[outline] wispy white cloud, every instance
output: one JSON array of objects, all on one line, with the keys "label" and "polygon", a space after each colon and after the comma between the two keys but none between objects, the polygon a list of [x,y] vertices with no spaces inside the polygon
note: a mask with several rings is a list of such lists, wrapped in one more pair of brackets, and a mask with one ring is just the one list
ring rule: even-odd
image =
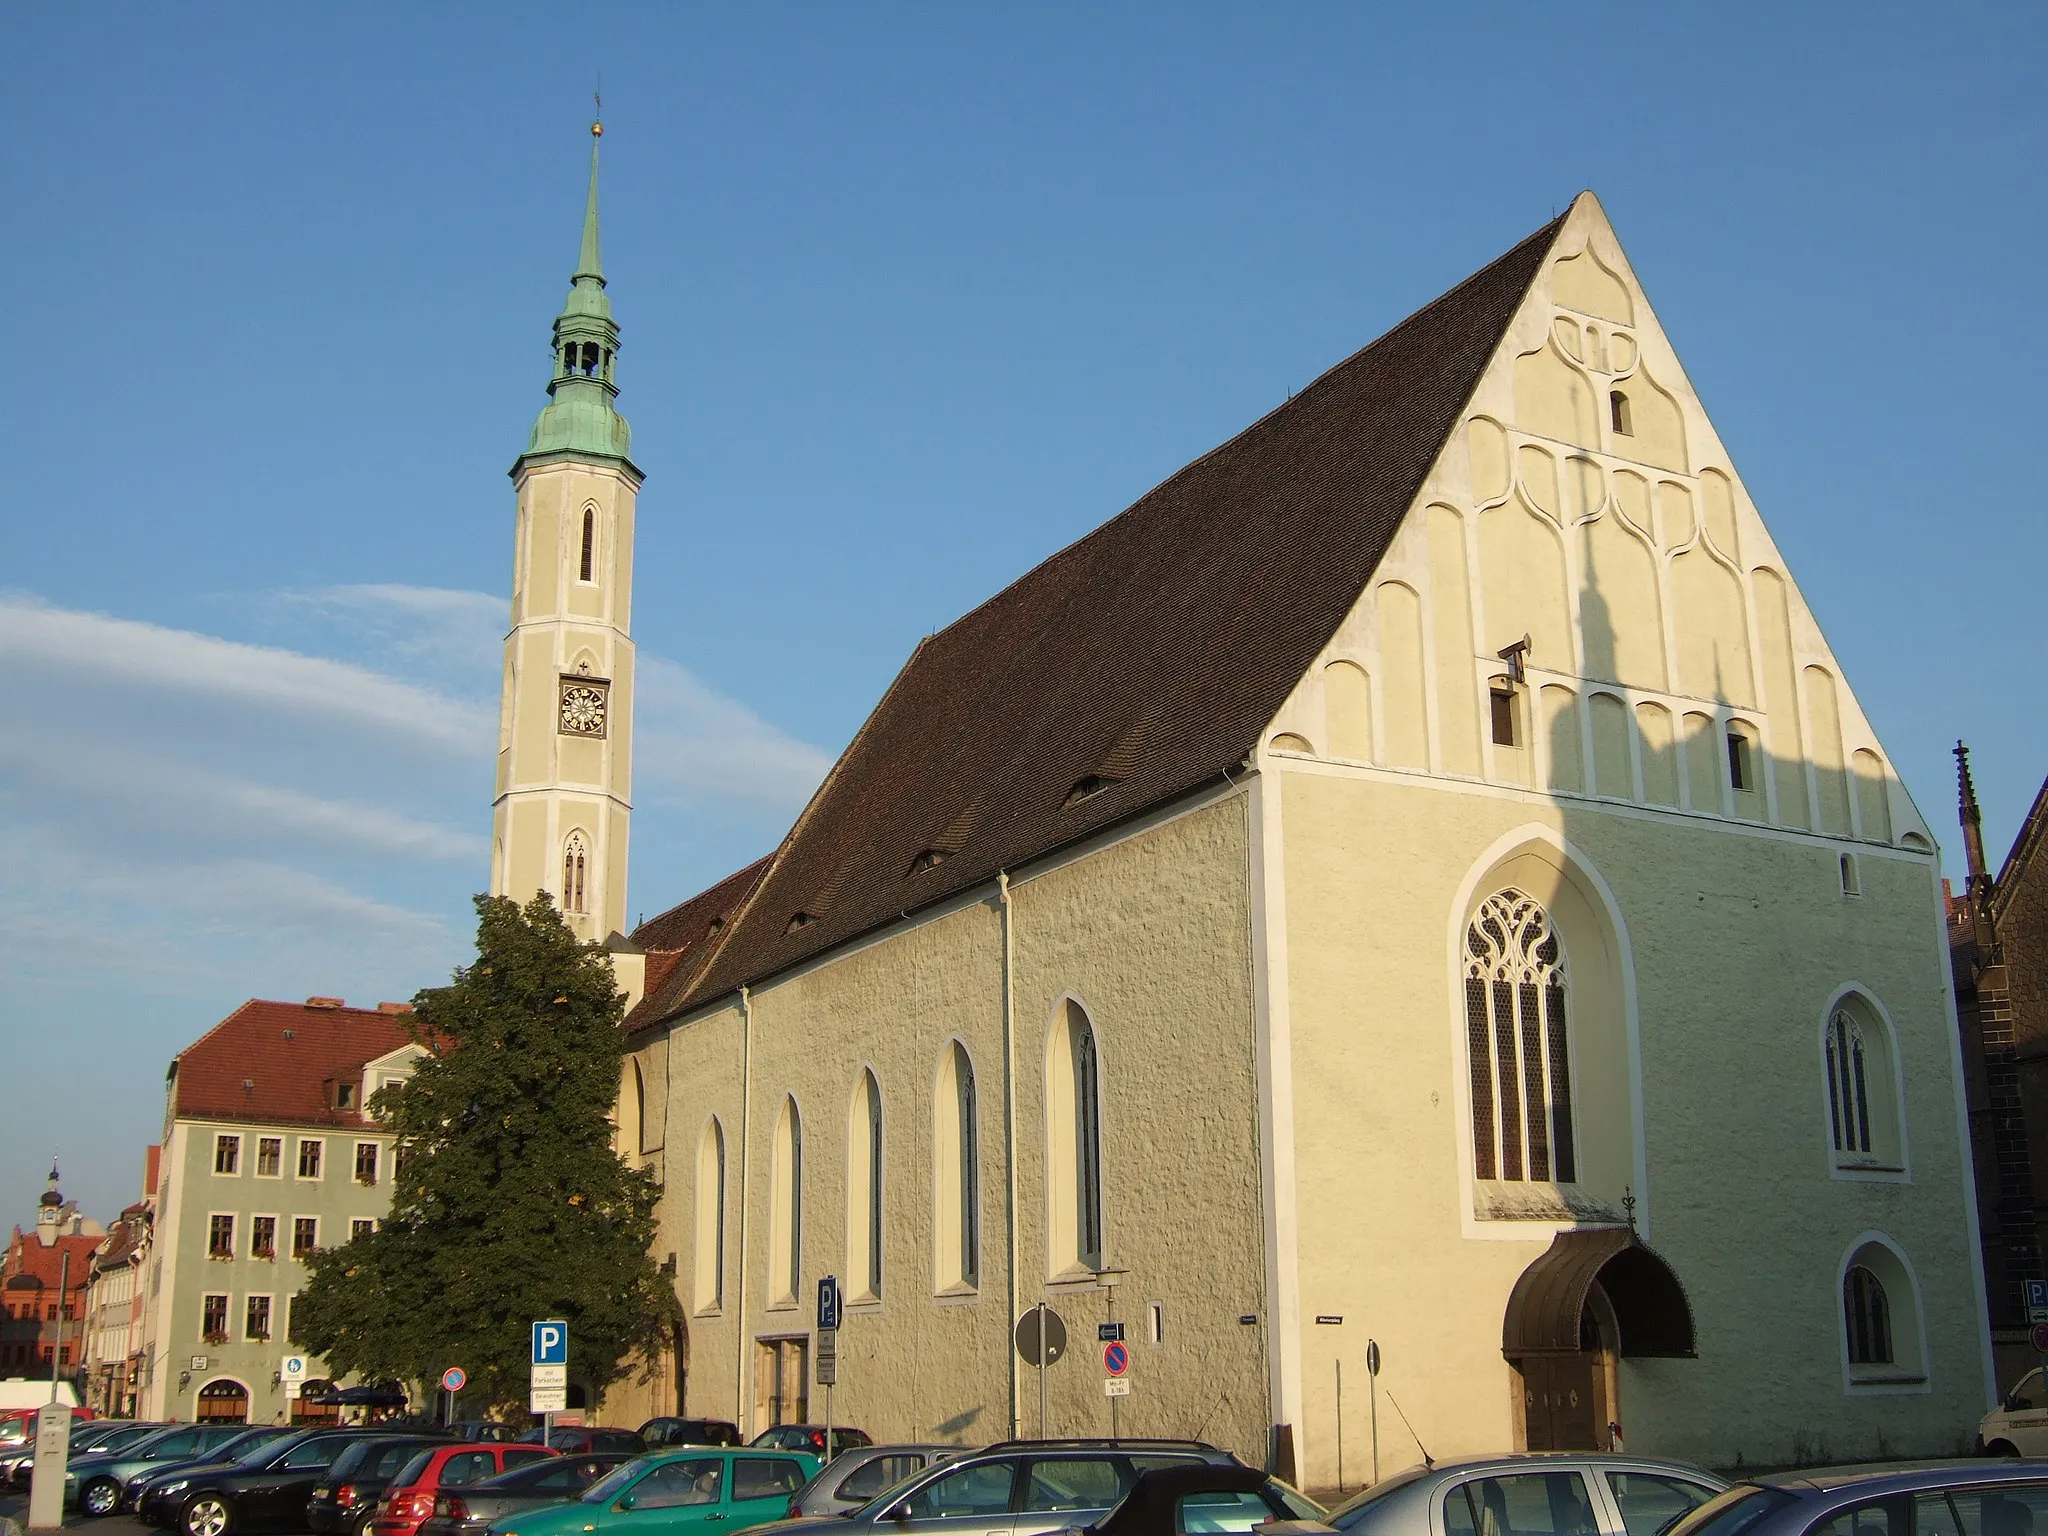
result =
[{"label": "wispy white cloud", "polygon": [[786,734],[743,705],[714,692],[684,668],[663,658],[641,655],[636,672],[634,780],[639,793],[682,804],[707,799],[735,800],[794,813],[821,780],[831,761],[823,752]]},{"label": "wispy white cloud", "polygon": [[0,594],[0,668],[61,670],[66,678],[232,701],[284,713],[299,721],[324,719],[344,728],[372,729],[448,753],[487,751],[494,720],[487,707],[360,666],[275,647],[251,644],[104,614],[60,608],[22,594]]}]

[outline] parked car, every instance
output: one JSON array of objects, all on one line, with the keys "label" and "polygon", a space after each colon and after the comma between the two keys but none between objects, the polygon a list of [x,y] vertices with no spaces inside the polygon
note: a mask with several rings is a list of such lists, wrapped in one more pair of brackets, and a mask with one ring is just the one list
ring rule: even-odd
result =
[{"label": "parked car", "polygon": [[480,1536],[498,1521],[541,1507],[573,1500],[631,1456],[623,1452],[597,1452],[544,1458],[458,1491],[442,1490],[435,1499],[435,1514],[420,1526],[419,1536]]},{"label": "parked car", "polygon": [[363,1439],[348,1446],[311,1489],[306,1510],[307,1524],[319,1536],[359,1536],[374,1514],[378,1501],[397,1475],[423,1449],[450,1443],[447,1436],[410,1433]]},{"label": "parked car", "polygon": [[1978,1429],[1977,1448],[1980,1454],[2038,1456],[2048,1455],[2048,1384],[2042,1368],[2037,1367],[2029,1372],[2006,1394],[1999,1407],[1983,1416]]},{"label": "parked car", "polygon": [[1738,1483],[1672,1526],[1668,1536],[1860,1536],[1882,1536],[1911,1529],[1925,1536],[1965,1532],[1972,1536],[2019,1536],[2048,1528],[2048,1468],[2039,1463],[1957,1460],[1889,1466],[1870,1466],[1793,1471]]},{"label": "parked car", "polygon": [[313,1486],[352,1442],[377,1434],[374,1429],[325,1429],[275,1442],[249,1459],[222,1467],[199,1467],[164,1480],[152,1479],[138,1512],[149,1523],[153,1508],[168,1512],[168,1523],[187,1536],[227,1536],[232,1533],[304,1529],[306,1506]]},{"label": "parked car", "polygon": [[475,1442],[511,1442],[519,1439],[521,1432],[517,1426],[490,1420],[478,1421],[461,1421],[447,1426],[447,1433],[454,1438]]},{"label": "parked car", "polygon": [[845,1450],[873,1445],[872,1438],[863,1431],[853,1427],[834,1425],[831,1429],[831,1450],[826,1449],[826,1426],[817,1424],[786,1424],[773,1427],[756,1436],[749,1444],[754,1447],[805,1451],[829,1461]]},{"label": "parked car", "polygon": [[[76,1428],[67,1450],[67,1463],[74,1463],[82,1457],[120,1448],[154,1434],[167,1426],[159,1422],[100,1420]],[[25,1489],[32,1485],[34,1448],[32,1443],[0,1452],[0,1489]]]},{"label": "parked car", "polygon": [[1152,1469],[1140,1475],[1122,1501],[1098,1522],[1087,1528],[1088,1536],[1195,1536],[1199,1533],[1273,1532],[1329,1532],[1327,1511],[1285,1483],[1261,1471],[1240,1465],[1195,1464]]},{"label": "parked car", "polygon": [[1098,1521],[1120,1502],[1142,1474],[1157,1468],[1187,1465],[1238,1465],[1232,1454],[1195,1440],[1077,1440],[1008,1441],[941,1462],[849,1513],[790,1524],[807,1536],[958,1536],[1000,1528],[1005,1536],[1036,1536]]},{"label": "parked car", "polygon": [[1491,1536],[1512,1531],[1517,1536],[1658,1536],[1675,1522],[1719,1495],[1727,1486],[1725,1480],[1689,1465],[1617,1455],[1589,1454],[1524,1454],[1469,1459],[1412,1468],[1381,1480],[1330,1514],[1328,1524],[1356,1536]]},{"label": "parked car", "polygon": [[67,1507],[75,1505],[83,1515],[98,1518],[117,1512],[126,1482],[140,1472],[205,1457],[243,1435],[245,1426],[230,1424],[186,1424],[163,1427],[114,1450],[97,1452],[71,1460],[66,1470],[64,1502]]},{"label": "parked car", "polygon": [[653,1418],[641,1425],[637,1431],[648,1448],[657,1449],[672,1446],[742,1446],[745,1442],[737,1426],[727,1421],[713,1419],[670,1417]]},{"label": "parked car", "polygon": [[805,1453],[722,1447],[661,1452],[625,1462],[570,1503],[545,1506],[506,1518],[491,1526],[493,1536],[584,1536],[590,1532],[612,1536],[728,1536],[782,1518],[790,1499],[818,1469],[818,1459]]},{"label": "parked car", "polygon": [[849,1448],[830,1462],[791,1499],[787,1513],[789,1519],[821,1518],[850,1513],[904,1479],[937,1463],[964,1454],[965,1447],[938,1445],[889,1445]]},{"label": "parked car", "polygon": [[478,1484],[507,1470],[557,1456],[558,1452],[536,1445],[458,1443],[419,1450],[394,1476],[378,1504],[368,1530],[376,1536],[416,1536],[419,1526],[434,1514],[437,1494],[442,1490]]},{"label": "parked car", "polygon": [[[550,1448],[563,1453],[584,1453],[598,1451],[622,1451],[638,1455],[650,1448],[637,1432],[620,1428],[597,1426],[558,1426],[549,1432],[547,1442]],[[518,1443],[538,1445],[541,1440],[541,1429],[537,1426],[519,1437]]]},{"label": "parked car", "polygon": [[202,1468],[226,1467],[257,1459],[277,1442],[302,1433],[282,1426],[263,1426],[245,1430],[236,1438],[181,1463],[155,1463],[129,1478],[123,1488],[120,1509],[132,1512],[139,1510],[144,1489],[152,1482],[168,1482]]}]

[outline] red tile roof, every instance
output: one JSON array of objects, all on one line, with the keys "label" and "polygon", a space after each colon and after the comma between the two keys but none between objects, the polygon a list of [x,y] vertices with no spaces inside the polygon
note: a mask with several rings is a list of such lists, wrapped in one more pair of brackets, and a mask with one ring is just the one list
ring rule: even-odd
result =
[{"label": "red tile roof", "polygon": [[723,995],[1199,788],[1235,769],[1366,588],[1557,237],[1560,218],[1312,383],[1304,391],[917,648],[720,934],[708,964],[684,966],[635,1013],[647,1025]]},{"label": "red tile roof", "polygon": [[715,952],[717,942],[735,913],[755,888],[770,862],[765,856],[690,899],[639,925],[629,939],[648,954],[643,999],[628,1015],[624,1027],[633,1030],[658,1021],[669,1011]]},{"label": "red tile roof", "polygon": [[340,1110],[333,1107],[333,1085],[340,1080],[360,1083],[364,1064],[408,1044],[407,1015],[365,1009],[249,1000],[173,1060],[173,1105],[176,1116],[346,1128],[369,1124],[359,1109]]},{"label": "red tile roof", "polygon": [[0,1262],[0,1286],[21,1275],[31,1276],[52,1292],[60,1285],[64,1254],[70,1254],[70,1291],[81,1291],[89,1279],[93,1252],[105,1238],[103,1234],[61,1236],[47,1249],[35,1233],[16,1226],[4,1262]]}]

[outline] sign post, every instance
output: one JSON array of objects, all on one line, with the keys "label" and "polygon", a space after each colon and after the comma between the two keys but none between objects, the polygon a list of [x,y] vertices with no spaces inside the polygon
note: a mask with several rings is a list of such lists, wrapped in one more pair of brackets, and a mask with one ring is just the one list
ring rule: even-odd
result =
[{"label": "sign post", "polygon": [[836,1276],[828,1275],[821,1278],[818,1284],[816,1324],[816,1374],[818,1383],[825,1388],[825,1443],[822,1449],[824,1462],[829,1464],[833,1456],[833,1391],[837,1377],[836,1337],[842,1314],[841,1296]]},{"label": "sign post", "polygon": [[1369,1340],[1367,1347],[1367,1366],[1369,1377],[1372,1456],[1372,1476],[1375,1486],[1380,1479],[1378,1441],[1377,1437],[1376,1384],[1381,1364],[1381,1354],[1376,1340]]},{"label": "sign post", "polygon": [[1015,1346],[1022,1359],[1036,1366],[1039,1374],[1039,1438],[1044,1439],[1046,1419],[1046,1396],[1045,1369],[1064,1355],[1068,1344],[1068,1336],[1062,1317],[1040,1301],[1019,1318],[1013,1334]]},{"label": "sign post", "polygon": [[543,1416],[542,1446],[549,1446],[555,1414],[567,1408],[568,1323],[561,1320],[540,1320],[532,1323],[532,1336],[529,1411]]}]

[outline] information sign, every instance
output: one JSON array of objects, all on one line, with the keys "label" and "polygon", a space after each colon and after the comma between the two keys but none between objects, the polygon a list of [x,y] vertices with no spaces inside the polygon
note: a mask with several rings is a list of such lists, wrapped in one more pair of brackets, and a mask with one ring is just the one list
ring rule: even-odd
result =
[{"label": "information sign", "polygon": [[818,1283],[816,1327],[820,1330],[837,1330],[841,1321],[841,1297],[836,1276],[828,1275],[821,1278]]},{"label": "information sign", "polygon": [[817,1384],[823,1386],[836,1386],[837,1370],[836,1336],[837,1328],[820,1328],[815,1335],[815,1369]]},{"label": "information sign", "polygon": [[530,1385],[539,1388],[557,1388],[567,1390],[567,1365],[555,1365],[553,1366],[534,1366],[530,1368]]},{"label": "information sign", "polygon": [[566,1365],[568,1353],[568,1323],[560,1320],[535,1321],[532,1325],[532,1342],[531,1363],[536,1366],[549,1365]]},{"label": "information sign", "polygon": [[289,1400],[300,1398],[307,1376],[308,1361],[304,1355],[286,1355],[280,1363],[279,1375],[285,1397]]},{"label": "information sign", "polygon": [[560,1413],[567,1408],[567,1388],[546,1388],[532,1387],[529,1393],[529,1411],[538,1414]]},{"label": "information sign", "polygon": [[1125,1338],[1125,1324],[1120,1321],[1098,1323],[1097,1328],[1098,1341],[1105,1343],[1121,1341]]},{"label": "information sign", "polygon": [[1131,1383],[1127,1378],[1119,1377],[1109,1377],[1104,1380],[1104,1391],[1106,1396],[1113,1398],[1131,1395]]}]

